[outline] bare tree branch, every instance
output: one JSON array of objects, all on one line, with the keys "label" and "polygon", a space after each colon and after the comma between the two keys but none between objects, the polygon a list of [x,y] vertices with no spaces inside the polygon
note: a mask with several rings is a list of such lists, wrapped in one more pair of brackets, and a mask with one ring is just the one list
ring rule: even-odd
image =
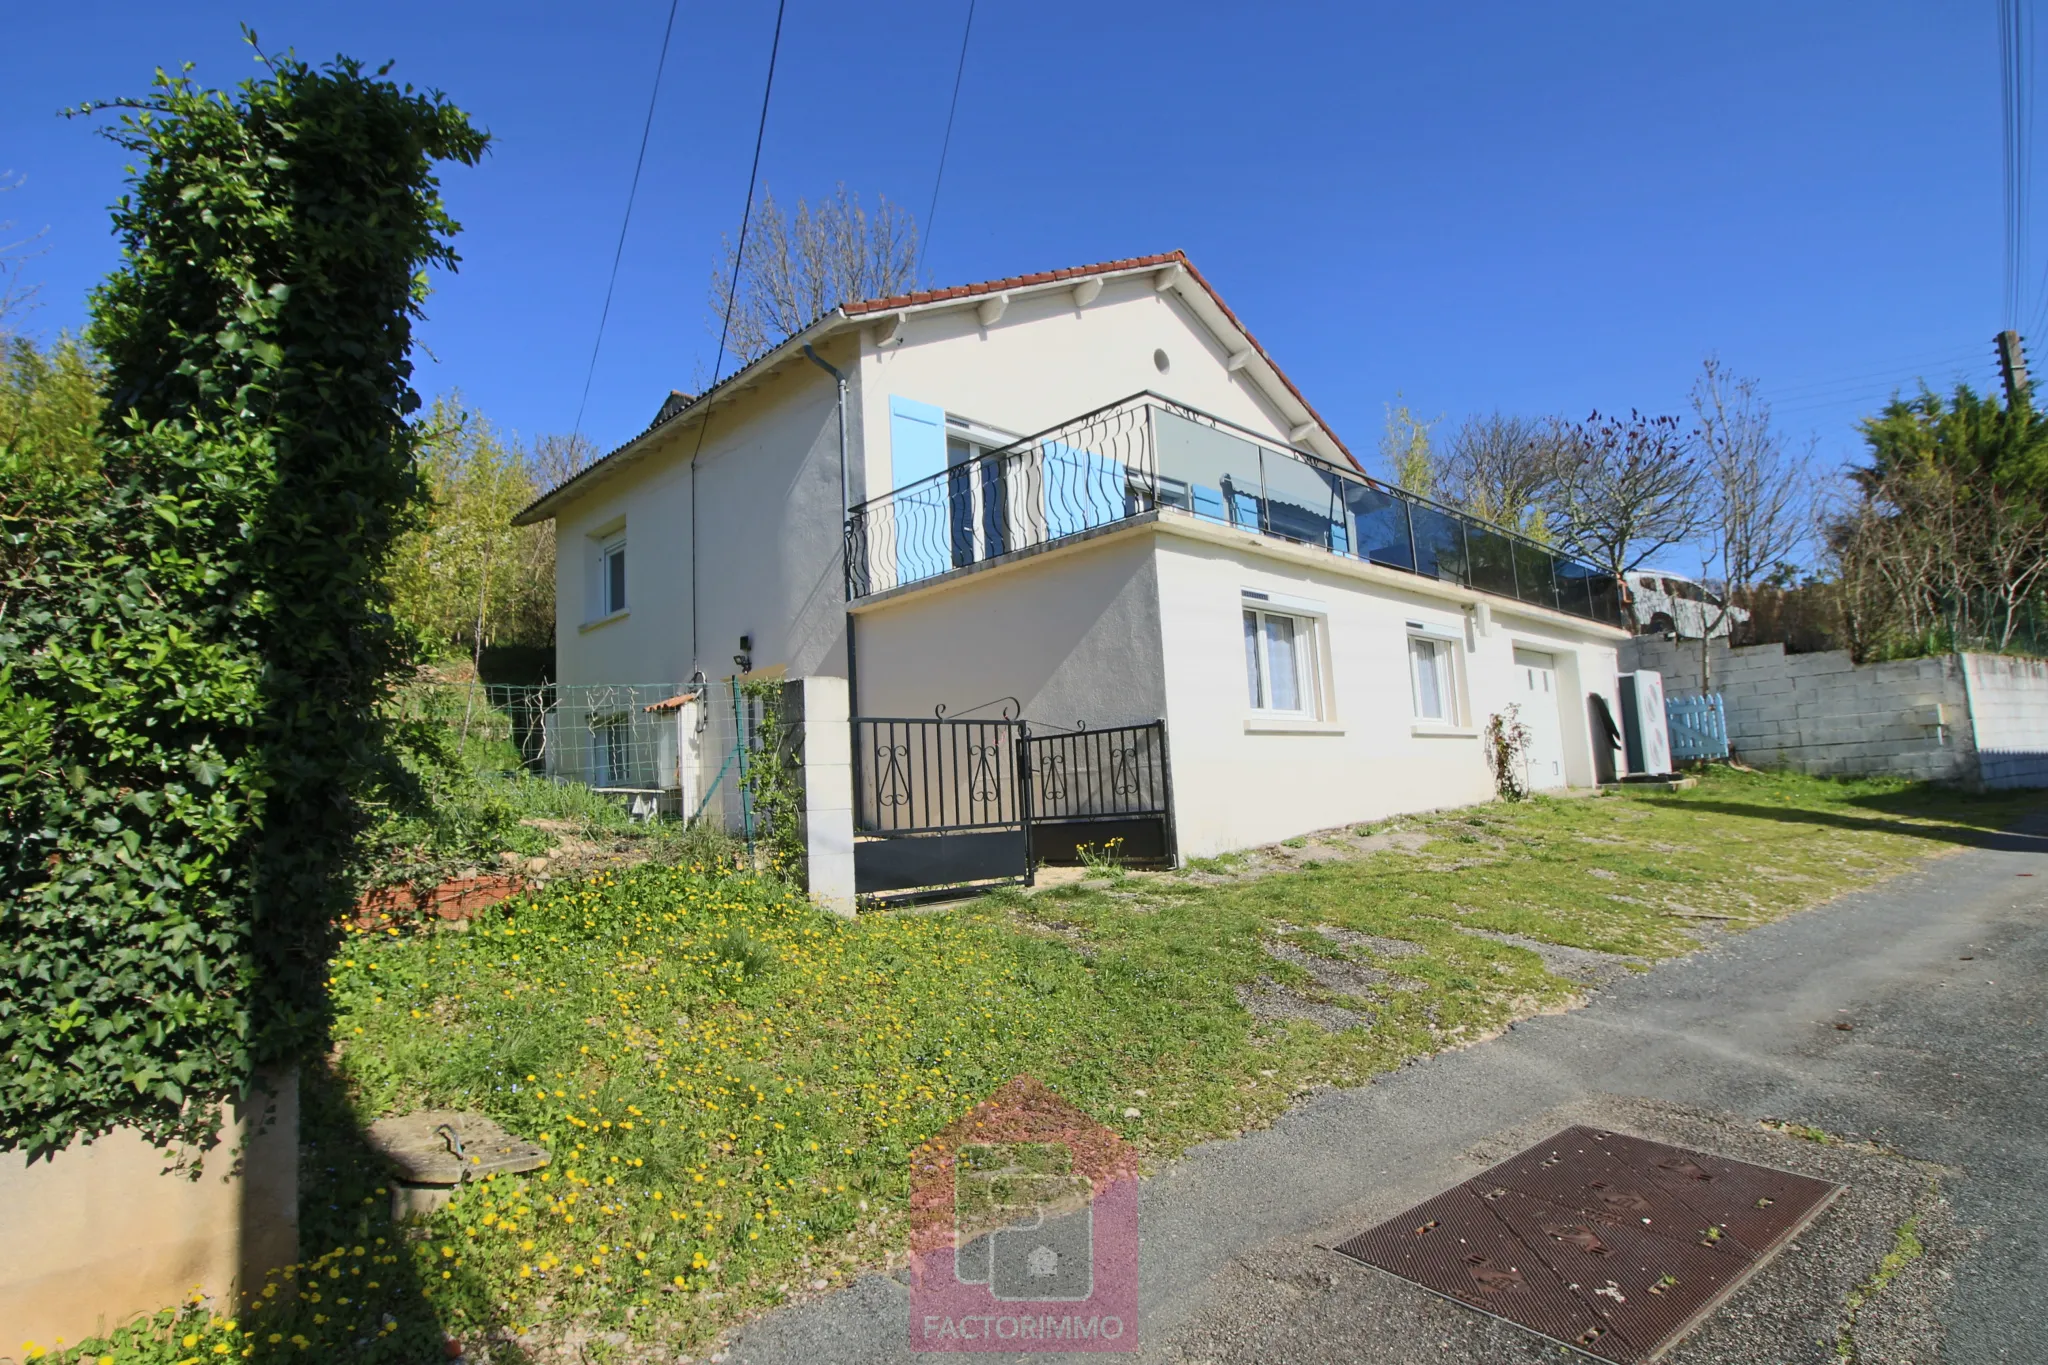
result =
[{"label": "bare tree branch", "polygon": [[[27,261],[41,252],[29,249],[41,239],[47,229],[16,240],[4,240],[15,231],[13,220],[0,221],[0,338],[8,335],[14,330],[10,319],[32,310],[41,284],[24,284],[23,279]],[[0,174],[0,194],[18,189],[24,181],[21,176],[8,172]]]},{"label": "bare tree branch", "polygon": [[1647,417],[1634,411],[1625,419],[1595,414],[1563,431],[1561,473],[1554,496],[1558,543],[1618,578],[1668,547],[1689,540],[1700,528],[1703,520],[1698,490],[1702,472],[1676,417]]},{"label": "bare tree branch", "polygon": [[1542,539],[1548,536],[1546,506],[1564,472],[1569,444],[1567,424],[1561,418],[1530,418],[1497,413],[1467,418],[1454,433],[1437,472],[1438,493],[1447,501],[1483,519]]},{"label": "bare tree branch", "polygon": [[727,348],[744,366],[840,303],[907,292],[916,286],[917,228],[911,212],[881,196],[871,216],[843,183],[814,208],[800,197],[794,216],[787,215],[765,187],[737,272],[737,290],[732,290],[736,249],[731,238],[725,239],[724,262],[713,275],[710,296],[711,330],[718,333],[729,306],[732,312]]},{"label": "bare tree branch", "polygon": [[1719,631],[1732,606],[1747,606],[1758,584],[1805,546],[1811,527],[1810,452],[1795,456],[1772,425],[1769,406],[1759,397],[1755,380],[1733,376],[1713,357],[1706,360],[1690,394],[1696,425],[1694,438],[1702,475],[1698,490],[1704,507],[1700,537],[1703,579],[1714,573],[1721,589],[1718,613],[1705,624],[1703,639]]}]

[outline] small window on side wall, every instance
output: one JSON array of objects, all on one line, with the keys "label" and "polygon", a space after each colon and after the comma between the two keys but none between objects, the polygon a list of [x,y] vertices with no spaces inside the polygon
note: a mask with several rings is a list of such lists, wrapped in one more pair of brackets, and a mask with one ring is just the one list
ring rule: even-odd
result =
[{"label": "small window on side wall", "polygon": [[1315,718],[1321,713],[1315,620],[1246,607],[1242,614],[1248,700],[1252,710]]},{"label": "small window on side wall", "polygon": [[625,538],[621,535],[606,540],[600,545],[598,563],[599,597],[597,615],[608,616],[627,609],[627,548]]},{"label": "small window on side wall", "polygon": [[1460,720],[1453,641],[1423,636],[1410,636],[1408,642],[1415,718],[1455,726]]}]

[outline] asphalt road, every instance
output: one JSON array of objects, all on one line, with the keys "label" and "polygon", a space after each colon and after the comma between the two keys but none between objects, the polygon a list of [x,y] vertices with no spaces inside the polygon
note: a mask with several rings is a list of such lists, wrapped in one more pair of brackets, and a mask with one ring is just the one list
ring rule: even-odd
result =
[{"label": "asphalt road", "polygon": [[[1858,1360],[1896,1365],[2048,1361],[2048,865],[2048,817],[2007,835],[1952,832],[1964,848],[1906,875],[1613,984],[1582,1010],[1528,1020],[1496,1040],[1414,1064],[1363,1088],[1321,1094],[1261,1133],[1199,1148],[1143,1188],[1139,1356],[1178,1362],[1556,1362],[1562,1349],[1338,1256],[1327,1248],[1572,1122],[1586,1122],[1839,1180],[1848,1192],[1667,1359],[1673,1364]],[[907,1290],[894,1278],[874,1274],[845,1290],[771,1314],[741,1332],[723,1355],[735,1364],[909,1361]],[[1909,1218],[1923,1250],[1860,1307],[1849,1308]],[[1820,1143],[1762,1127],[1767,1119],[1851,1139]]]}]

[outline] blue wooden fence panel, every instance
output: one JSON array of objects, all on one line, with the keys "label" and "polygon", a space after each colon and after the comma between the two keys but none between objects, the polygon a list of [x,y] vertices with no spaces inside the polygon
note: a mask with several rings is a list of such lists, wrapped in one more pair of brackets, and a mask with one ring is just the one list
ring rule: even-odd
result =
[{"label": "blue wooden fence panel", "polygon": [[1721,759],[1729,757],[1729,749],[1724,700],[1720,694],[1665,698],[1672,757],[1675,761]]}]

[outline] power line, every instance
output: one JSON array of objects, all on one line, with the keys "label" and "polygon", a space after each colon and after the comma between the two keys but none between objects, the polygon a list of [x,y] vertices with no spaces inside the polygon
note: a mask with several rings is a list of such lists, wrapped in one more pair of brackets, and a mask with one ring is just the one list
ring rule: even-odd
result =
[{"label": "power line", "polygon": [[624,247],[650,136],[679,0],[671,0],[652,89],[614,258],[610,271],[603,307],[571,438],[572,450],[583,420],[619,271]]},{"label": "power line", "polygon": [[1833,389],[1861,386],[1871,382],[1888,379],[1917,368],[1938,369],[1946,365],[1978,358],[1983,351],[1979,346],[1957,347],[1943,351],[1874,362],[1869,369],[1833,377],[1807,380],[1781,386],[1764,386],[1762,395],[1773,401],[1803,401]]},{"label": "power line", "polygon": [[[735,306],[770,105],[787,0],[778,0],[778,8],[743,212],[723,313],[717,353],[709,384],[700,399],[707,398],[718,382],[729,337],[730,321]],[[697,423],[697,437],[690,459],[690,553],[692,668],[702,671],[699,649],[699,604],[697,562],[698,552],[696,470],[708,427],[708,409]]]},{"label": "power line", "polygon": [[[1961,381],[1969,378],[1966,366],[1957,366],[1944,372],[1914,376],[1911,381],[1903,380],[1828,397],[1783,405],[1772,404],[1773,417],[1789,417],[1802,414],[1863,407],[1899,396],[1910,400],[1917,392],[1917,386],[1909,392],[1909,383],[1915,386],[1925,381],[1932,391],[1939,393],[1949,380]],[[1926,382],[1931,378],[1939,382]]]},{"label": "power line", "polygon": [[1873,376],[1858,383],[1827,391],[1781,399],[1764,396],[1775,410],[1792,410],[1855,400],[1870,394],[1909,389],[1923,382],[1937,382],[1951,376],[1987,371],[1989,366],[1977,359],[1959,359],[1941,364],[1918,367],[1889,376]]},{"label": "power line", "polygon": [[[711,378],[712,388],[718,383],[729,335],[730,321],[735,304],[758,173],[778,56],[786,0],[778,0],[778,10],[760,113],[741,225],[733,258],[733,268],[724,308],[718,349]],[[699,449],[702,442],[702,423],[699,424]]]},{"label": "power line", "polygon": [[928,249],[950,143],[975,11],[976,0],[969,0],[967,16],[956,69],[956,78],[952,93],[935,181],[920,242],[918,266],[921,271],[922,261]]},{"label": "power line", "polygon": [[1894,386],[1910,386],[1925,376],[1980,367],[1983,359],[1974,352],[1936,360],[1931,359],[1919,364],[1874,372],[1796,391],[1761,390],[1759,396],[1776,408],[1791,408],[1826,402],[1870,390]]}]

